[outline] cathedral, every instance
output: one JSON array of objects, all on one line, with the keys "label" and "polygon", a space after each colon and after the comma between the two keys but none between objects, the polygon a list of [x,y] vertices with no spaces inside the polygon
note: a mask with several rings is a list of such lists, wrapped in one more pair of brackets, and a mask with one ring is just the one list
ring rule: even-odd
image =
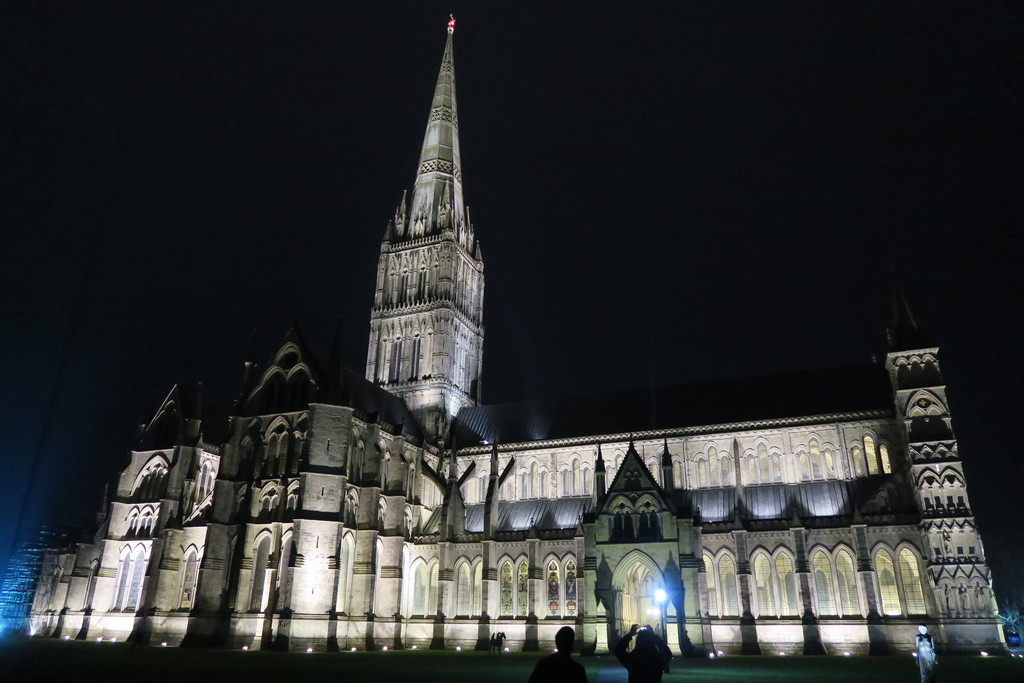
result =
[{"label": "cathedral", "polygon": [[895,292],[884,363],[715,382],[689,383],[606,395],[491,405],[481,403],[484,264],[479,238],[464,204],[451,22],[411,194],[404,194],[382,238],[364,373],[343,367],[340,331],[326,354],[315,351],[294,328],[264,366],[247,360],[242,392],[230,407],[175,386],[138,434],[116,487],[105,496],[91,542],[45,556],[31,613],[32,632],[65,639],[130,639],[153,645],[326,651],[409,648],[487,649],[492,634],[504,633],[509,650],[549,650],[560,627],[573,626],[583,653],[606,653],[632,624],[649,624],[677,653],[858,654],[909,651],[919,624],[927,624],[944,652],[1003,649],[985,553],[971,508],[936,348],[925,341],[902,294]]}]

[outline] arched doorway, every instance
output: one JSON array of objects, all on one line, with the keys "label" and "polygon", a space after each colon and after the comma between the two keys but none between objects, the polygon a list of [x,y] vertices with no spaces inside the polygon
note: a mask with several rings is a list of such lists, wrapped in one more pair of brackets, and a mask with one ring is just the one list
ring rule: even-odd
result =
[{"label": "arched doorway", "polygon": [[651,625],[663,638],[663,614],[655,596],[657,591],[664,588],[664,579],[661,571],[651,557],[639,550],[633,550],[621,559],[612,574],[612,588],[614,597],[613,608],[610,621],[612,643],[628,631],[632,624]]},{"label": "arched doorway", "polygon": [[623,621],[626,628],[633,624],[650,625],[660,631],[660,611],[653,592],[658,588],[660,583],[648,567],[643,563],[635,562],[628,572],[622,586],[622,593]]}]

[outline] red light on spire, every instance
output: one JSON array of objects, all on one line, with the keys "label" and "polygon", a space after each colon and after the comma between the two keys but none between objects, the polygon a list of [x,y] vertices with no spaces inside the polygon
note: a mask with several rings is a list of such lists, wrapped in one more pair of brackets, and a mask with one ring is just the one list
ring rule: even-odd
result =
[{"label": "red light on spire", "polygon": [[448,33],[451,34],[454,32],[456,21],[453,15],[450,13],[450,19],[448,23]]}]

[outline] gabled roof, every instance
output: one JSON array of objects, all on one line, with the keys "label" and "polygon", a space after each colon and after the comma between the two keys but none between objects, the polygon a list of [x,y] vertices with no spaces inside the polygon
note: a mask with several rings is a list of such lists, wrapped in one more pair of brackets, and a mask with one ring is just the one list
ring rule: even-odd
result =
[{"label": "gabled roof", "polygon": [[606,513],[613,504],[616,494],[625,493],[638,494],[642,492],[649,493],[655,497],[665,509],[672,509],[662,494],[661,488],[639,456],[632,441],[630,441],[629,447],[621,465],[615,477],[609,485],[601,511]]},{"label": "gabled roof", "polygon": [[892,411],[891,384],[883,365],[872,364],[831,369],[796,372],[722,381],[682,383],[653,388],[619,391],[596,396],[572,397],[462,408],[455,426],[458,443],[464,447],[484,442],[509,443],[626,433],[864,411]]},{"label": "gabled roof", "polygon": [[[317,384],[317,394],[313,402],[346,404],[367,415],[396,427],[401,427],[403,432],[418,439],[423,437],[417,421],[402,399],[366,379],[361,374],[340,365],[340,341],[336,338],[331,355],[325,355],[311,349],[297,328],[293,327],[288,333],[273,357],[277,357],[285,346],[294,345],[303,360],[309,368],[312,378]],[[249,395],[250,400],[257,396],[262,384],[258,384]],[[250,412],[260,408],[250,408]],[[270,364],[267,369],[274,366]]]}]

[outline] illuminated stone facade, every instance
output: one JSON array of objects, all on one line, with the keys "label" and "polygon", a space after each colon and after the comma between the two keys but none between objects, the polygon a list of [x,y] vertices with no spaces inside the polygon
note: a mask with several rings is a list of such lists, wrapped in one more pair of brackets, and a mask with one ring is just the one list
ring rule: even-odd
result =
[{"label": "illuminated stone facade", "polygon": [[463,199],[451,37],[449,33],[412,196],[400,204],[382,242],[364,376],[341,367],[341,339],[320,356],[293,329],[262,372],[250,358],[241,396],[229,410],[175,387],[138,438],[92,542],[47,558],[32,614],[32,629],[57,637],[302,650],[397,647],[484,648],[491,633],[502,631],[511,649],[548,648],[561,625],[573,625],[583,650],[604,652],[634,622],[651,623],[676,651],[824,653],[908,650],[919,622],[929,624],[942,648],[968,650],[1001,648],[987,565],[966,489],[936,350],[922,341],[905,302],[895,296],[886,364],[675,387],[605,396],[493,406],[478,405],[482,349],[483,260]]}]

